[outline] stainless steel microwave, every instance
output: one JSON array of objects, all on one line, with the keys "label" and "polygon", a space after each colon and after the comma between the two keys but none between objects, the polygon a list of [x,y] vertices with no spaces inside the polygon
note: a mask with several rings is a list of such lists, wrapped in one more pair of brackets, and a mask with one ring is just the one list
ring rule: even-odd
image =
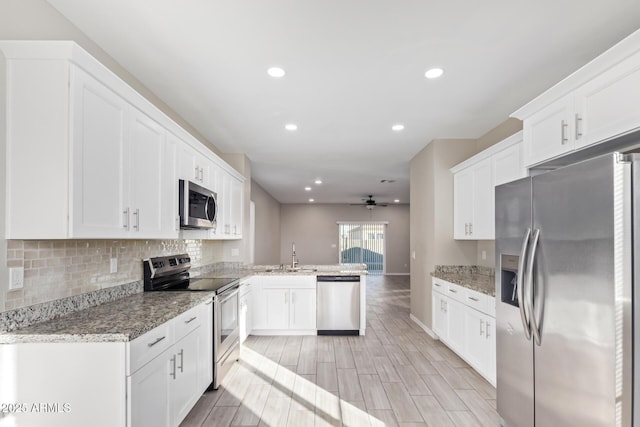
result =
[{"label": "stainless steel microwave", "polygon": [[181,179],[179,182],[179,206],[180,228],[185,229],[215,229],[218,209],[217,200],[217,194],[211,190],[205,188],[190,181]]}]

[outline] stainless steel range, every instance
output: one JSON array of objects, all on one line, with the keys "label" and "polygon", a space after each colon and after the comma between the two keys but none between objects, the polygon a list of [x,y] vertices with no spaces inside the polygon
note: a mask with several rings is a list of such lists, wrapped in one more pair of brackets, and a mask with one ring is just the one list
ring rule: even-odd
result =
[{"label": "stainless steel range", "polygon": [[239,277],[224,277],[204,275],[191,279],[189,271],[191,265],[189,256],[185,254],[152,258],[143,261],[144,273],[144,291],[215,291],[214,302],[213,327],[213,382],[207,390],[218,389],[221,381],[232,365],[239,357],[239,326],[238,305]]}]

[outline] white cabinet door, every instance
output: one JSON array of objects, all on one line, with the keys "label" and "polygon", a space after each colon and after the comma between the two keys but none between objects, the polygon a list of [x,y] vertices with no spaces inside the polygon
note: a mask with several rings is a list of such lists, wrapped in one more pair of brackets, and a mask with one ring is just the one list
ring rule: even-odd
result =
[{"label": "white cabinet door", "polygon": [[289,328],[296,330],[311,330],[316,329],[316,289],[290,289],[290,296],[291,306]]},{"label": "white cabinet door", "polygon": [[130,189],[130,199],[129,206],[131,214],[131,223],[132,237],[139,238],[151,238],[174,237],[173,227],[167,231],[163,230],[162,212],[164,212],[163,203],[167,197],[167,189],[162,185],[165,181],[163,176],[165,164],[164,160],[165,148],[165,132],[164,128],[144,114],[137,110],[132,108],[131,112],[129,153],[125,163],[129,173],[128,185]]},{"label": "white cabinet door", "polygon": [[268,288],[262,290],[262,302],[264,305],[265,323],[260,327],[256,324],[256,329],[289,329],[289,315],[290,293],[289,289]]},{"label": "white cabinet door", "polygon": [[447,341],[452,349],[460,353],[464,352],[465,344],[465,319],[464,315],[465,311],[465,306],[459,302],[448,298],[447,305],[447,312],[448,334]]},{"label": "white cabinet door", "polygon": [[574,149],[574,140],[571,130],[573,126],[573,96],[569,95],[550,105],[524,121],[523,127],[524,131],[525,165],[529,166],[560,155]]},{"label": "white cabinet door", "polygon": [[173,427],[170,414],[171,403],[170,390],[172,379],[171,375],[173,366],[171,360],[173,349],[169,349],[127,378],[128,386],[128,406],[127,410],[130,421],[130,426],[143,427]]},{"label": "white cabinet door", "polygon": [[[251,289],[243,289],[241,284],[241,289],[239,301],[240,320],[239,325],[239,334],[241,343],[245,341],[247,337],[251,334],[252,326],[252,308],[251,299],[252,293]],[[249,284],[244,286],[250,286]]]},{"label": "white cabinet door", "polygon": [[638,106],[640,102],[640,55],[636,55],[619,64],[587,83],[576,91],[576,120],[573,131],[576,137],[576,148],[580,148],[612,137],[640,127],[640,110]]},{"label": "white cabinet door", "polygon": [[432,315],[433,331],[441,340],[446,341],[448,340],[447,304],[447,298],[436,292],[432,292]]},{"label": "white cabinet door", "polygon": [[73,146],[72,167],[72,237],[121,237],[127,235],[129,226],[129,216],[126,211],[125,173],[123,162],[126,155],[127,121],[128,105],[124,100],[80,69],[72,66],[71,71],[72,115],[71,113]]},{"label": "white cabinet door", "polygon": [[499,152],[492,156],[494,182],[494,186],[496,186],[522,178],[526,176],[526,171],[523,165],[522,151],[523,151],[522,143],[518,143]]},{"label": "white cabinet door", "polygon": [[200,172],[196,164],[196,154],[193,148],[184,141],[172,134],[171,137],[179,141],[178,158],[179,168],[179,179],[188,180],[199,184]]},{"label": "white cabinet door", "polygon": [[470,308],[465,309],[465,332],[466,336],[465,343],[465,353],[467,362],[477,370],[486,374],[489,368],[490,350],[490,341],[486,338],[487,334],[488,316]]},{"label": "white cabinet door", "polygon": [[199,398],[202,392],[199,387],[198,368],[198,349],[201,345],[200,340],[201,336],[200,331],[201,326],[189,333],[175,344],[173,348],[173,355],[175,361],[171,360],[172,365],[171,367],[175,374],[172,378],[172,383],[170,387],[170,391],[172,411],[172,425],[177,426],[186,416]]},{"label": "white cabinet door", "polygon": [[469,232],[470,226],[473,221],[473,170],[469,168],[454,174],[454,239],[469,239]]},{"label": "white cabinet door", "polygon": [[231,232],[232,238],[237,239],[242,238],[243,216],[244,188],[244,183],[234,177],[230,177],[231,182],[230,191],[231,189],[230,212],[231,217],[230,222]]},{"label": "white cabinet door", "polygon": [[469,231],[469,237],[476,240],[483,239],[494,239],[495,218],[494,217],[494,195],[493,174],[491,158],[488,158],[476,164],[473,168],[473,194],[473,213],[472,220]]},{"label": "white cabinet door", "polygon": [[202,324],[198,330],[200,335],[200,339],[198,343],[198,376],[199,384],[198,388],[202,393],[212,383],[213,379],[213,301],[211,300],[203,304],[202,308],[203,318]]}]

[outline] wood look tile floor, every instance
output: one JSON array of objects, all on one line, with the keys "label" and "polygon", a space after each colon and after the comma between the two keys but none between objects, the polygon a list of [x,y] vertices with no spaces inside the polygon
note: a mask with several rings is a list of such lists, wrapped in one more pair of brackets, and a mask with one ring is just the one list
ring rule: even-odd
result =
[{"label": "wood look tile floor", "polygon": [[264,426],[275,427],[340,426],[359,427],[364,426],[499,427],[499,420],[495,408],[496,391],[493,387],[444,345],[430,337],[409,319],[409,278],[405,276],[369,276],[367,283],[367,323],[366,336],[356,337],[329,336],[249,337],[242,350],[240,359],[232,368],[219,390],[205,393],[183,422],[181,427],[220,426]]}]

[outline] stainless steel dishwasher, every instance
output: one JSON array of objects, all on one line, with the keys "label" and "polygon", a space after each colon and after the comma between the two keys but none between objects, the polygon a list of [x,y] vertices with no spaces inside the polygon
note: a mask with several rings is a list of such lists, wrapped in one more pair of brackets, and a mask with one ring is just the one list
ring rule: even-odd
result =
[{"label": "stainless steel dishwasher", "polygon": [[318,335],[359,335],[360,323],[360,276],[317,276],[317,331]]}]

